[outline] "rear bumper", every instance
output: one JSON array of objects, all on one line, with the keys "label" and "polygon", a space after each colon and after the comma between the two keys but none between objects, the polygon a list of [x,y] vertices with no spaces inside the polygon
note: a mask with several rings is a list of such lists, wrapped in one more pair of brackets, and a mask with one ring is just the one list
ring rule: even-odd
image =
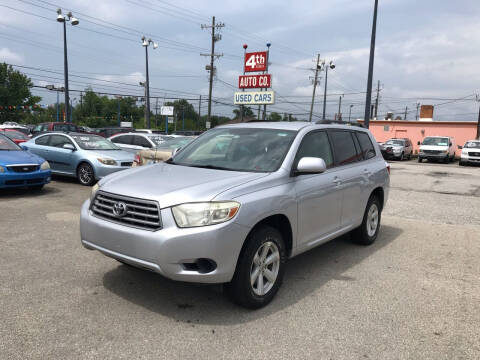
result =
[{"label": "rear bumper", "polygon": [[0,174],[0,188],[7,188],[22,187],[42,185],[49,183],[51,179],[51,170],[40,170],[33,172],[29,173],[25,173],[5,172]]},{"label": "rear bumper", "polygon": [[[161,213],[163,228],[157,231],[151,231],[130,227],[105,220],[93,216],[89,208],[91,201],[87,200],[82,206],[80,222],[81,241],[84,247],[91,250],[97,250],[107,256],[118,259],[138,267],[153,271],[173,280],[203,283],[223,283],[231,280],[235,271],[237,260],[241,249],[250,229],[244,226],[231,222],[215,225],[202,227],[181,229],[176,226],[170,208],[162,209]],[[214,270],[207,273],[192,269],[185,265],[194,263],[199,259],[207,259],[213,261],[216,265]]]}]

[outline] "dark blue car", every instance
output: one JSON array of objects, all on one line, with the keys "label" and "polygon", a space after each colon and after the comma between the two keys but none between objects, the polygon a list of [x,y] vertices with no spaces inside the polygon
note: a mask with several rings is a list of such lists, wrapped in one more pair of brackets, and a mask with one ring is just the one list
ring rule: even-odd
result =
[{"label": "dark blue car", "polygon": [[25,187],[40,189],[51,180],[51,173],[49,163],[39,156],[23,150],[11,140],[5,136],[0,134],[0,188]]}]

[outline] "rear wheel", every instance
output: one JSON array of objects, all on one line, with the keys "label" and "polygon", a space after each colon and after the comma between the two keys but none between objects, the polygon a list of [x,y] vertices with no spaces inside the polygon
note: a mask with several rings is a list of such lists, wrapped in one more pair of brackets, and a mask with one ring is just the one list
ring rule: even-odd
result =
[{"label": "rear wheel", "polygon": [[95,181],[94,171],[91,165],[87,163],[84,163],[80,164],[77,170],[77,177],[79,181],[82,185],[89,186],[93,185]]},{"label": "rear wheel", "polygon": [[285,245],[281,234],[277,229],[263,224],[250,235],[244,248],[238,260],[236,270],[232,281],[226,285],[226,290],[232,301],[244,307],[254,309],[262,307],[268,304],[273,298],[277,292],[282,282],[284,273],[284,267],[286,259]]},{"label": "rear wheel", "polygon": [[356,229],[353,233],[353,241],[359,244],[364,245],[370,245],[376,240],[380,226],[381,216],[381,207],[379,199],[376,196],[372,195],[369,200],[366,207],[363,219],[361,226]]}]

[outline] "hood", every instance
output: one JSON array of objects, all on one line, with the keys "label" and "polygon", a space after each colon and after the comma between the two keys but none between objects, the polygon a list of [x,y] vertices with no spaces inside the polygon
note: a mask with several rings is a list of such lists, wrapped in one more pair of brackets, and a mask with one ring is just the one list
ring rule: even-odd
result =
[{"label": "hood", "polygon": [[91,155],[95,157],[110,158],[114,160],[121,161],[133,161],[135,154],[122,150],[88,150],[89,155]]},{"label": "hood", "polygon": [[0,151],[0,165],[28,164],[37,164],[39,165],[45,161],[44,159],[28,151]]},{"label": "hood", "polygon": [[198,168],[162,163],[129,169],[110,175],[100,182],[101,190],[116,194],[158,201],[161,209],[182,203],[189,202],[209,201],[222,192],[269,175],[269,173],[252,173]]},{"label": "hood", "polygon": [[420,145],[420,150],[436,150],[445,151],[449,149],[450,148],[446,145]]}]

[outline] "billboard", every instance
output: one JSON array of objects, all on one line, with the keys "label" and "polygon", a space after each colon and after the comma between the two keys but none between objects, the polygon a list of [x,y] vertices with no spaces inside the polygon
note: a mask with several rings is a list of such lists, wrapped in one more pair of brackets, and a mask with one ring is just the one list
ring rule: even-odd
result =
[{"label": "billboard", "polygon": [[239,82],[238,87],[242,89],[255,88],[270,88],[271,86],[271,75],[269,74],[257,74],[255,75],[243,75],[239,76]]},{"label": "billboard", "polygon": [[235,92],[234,97],[234,105],[266,105],[275,103],[275,95],[274,91],[255,91],[253,92]]},{"label": "billboard", "polygon": [[244,71],[247,72],[257,72],[266,71],[267,69],[267,53],[268,52],[265,51],[261,52],[257,52],[247,53],[245,54],[244,63]]},{"label": "billboard", "polygon": [[174,107],[172,106],[161,106],[161,110],[160,114],[163,115],[172,116],[174,112]]}]

